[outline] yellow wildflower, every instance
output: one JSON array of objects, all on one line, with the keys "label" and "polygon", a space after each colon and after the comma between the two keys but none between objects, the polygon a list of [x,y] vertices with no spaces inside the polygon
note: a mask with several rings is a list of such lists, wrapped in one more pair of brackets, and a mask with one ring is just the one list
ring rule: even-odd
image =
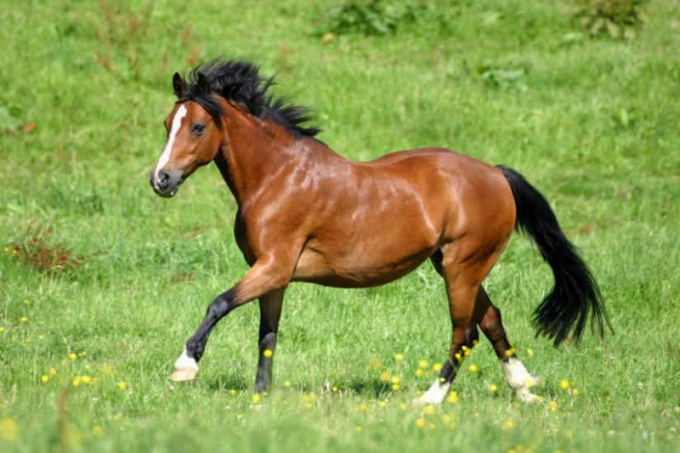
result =
[{"label": "yellow wildflower", "polygon": [[126,390],[128,386],[128,383],[124,382],[125,381],[121,381],[117,383],[117,387],[122,390]]},{"label": "yellow wildflower", "polygon": [[0,327],[0,333],[4,333],[6,330],[4,327]]},{"label": "yellow wildflower", "polygon": [[498,386],[495,384],[490,384],[488,388],[491,393],[496,392],[498,390]]},{"label": "yellow wildflower", "polygon": [[110,375],[112,372],[113,370],[110,364],[105,364],[102,366],[102,370],[103,374],[108,375]]},{"label": "yellow wildflower", "polygon": [[362,432],[363,428],[362,426],[358,425],[355,428],[355,430],[358,432]]},{"label": "yellow wildflower", "polygon": [[332,388],[332,392],[337,393],[339,392],[339,388],[337,386],[333,386]]},{"label": "yellow wildflower", "polygon": [[10,252],[10,248],[6,246],[3,249],[3,250],[5,253],[9,253]]},{"label": "yellow wildflower", "polygon": [[570,390],[572,396],[577,396],[579,393],[578,389],[574,388],[572,388],[571,391]]},{"label": "yellow wildflower", "polygon": [[505,425],[507,429],[511,429],[514,428],[515,424],[515,421],[511,419],[510,419],[508,420],[507,420]]},{"label": "yellow wildflower", "polygon": [[259,404],[261,401],[261,395],[256,393],[252,395],[252,403],[255,404]]},{"label": "yellow wildflower", "polygon": [[557,402],[553,401],[552,400],[549,404],[549,408],[551,412],[556,412],[558,406]]},{"label": "yellow wildflower", "polygon": [[77,354],[73,353],[70,353],[69,356],[70,360],[75,361],[77,358]]},{"label": "yellow wildflower", "polygon": [[383,371],[380,376],[380,380],[384,382],[388,381],[389,379],[389,373],[387,371]]},{"label": "yellow wildflower", "polygon": [[72,384],[74,387],[78,387],[81,383],[81,378],[79,377],[77,377],[72,380]]},{"label": "yellow wildflower", "polygon": [[449,403],[454,404],[458,402],[458,393],[455,391],[451,391],[448,396],[446,400]]},{"label": "yellow wildflower", "polygon": [[426,360],[420,360],[419,363],[419,368],[425,369],[423,368],[428,368],[429,364],[430,363]]},{"label": "yellow wildflower", "polygon": [[560,381],[560,388],[564,389],[565,390],[569,388],[570,386],[570,384],[568,380],[564,379]]},{"label": "yellow wildflower", "polygon": [[27,323],[29,320],[29,318],[25,316],[24,316],[20,318],[20,322],[23,323]]},{"label": "yellow wildflower", "polygon": [[440,363],[434,363],[432,367],[433,371],[438,372],[442,369],[442,364]]},{"label": "yellow wildflower", "polygon": [[396,353],[398,354],[395,354],[394,358],[396,361],[400,361],[404,359],[404,355],[400,353]]},{"label": "yellow wildflower", "polygon": [[92,381],[92,377],[87,375],[83,375],[85,376],[81,376],[81,381],[85,384],[90,384]]},{"label": "yellow wildflower", "polygon": [[510,348],[504,352],[506,357],[510,357],[515,356],[515,348]]},{"label": "yellow wildflower", "polygon": [[49,374],[52,376],[56,376],[57,374],[57,370],[55,368],[51,368],[49,371]]},{"label": "yellow wildflower", "polygon": [[430,405],[427,405],[424,410],[424,413],[427,415],[432,415],[436,412],[434,406]]},{"label": "yellow wildflower", "polygon": [[400,384],[401,380],[398,376],[393,376],[391,379],[391,383],[394,384]]},{"label": "yellow wildflower", "polygon": [[474,364],[471,364],[468,368],[468,370],[472,373],[476,373],[478,370],[478,366]]},{"label": "yellow wildflower", "polygon": [[418,368],[416,371],[416,375],[419,377],[421,377],[425,375],[425,373],[422,368]]},{"label": "yellow wildflower", "polygon": [[284,386],[287,387],[291,387],[292,384],[291,381],[287,380],[285,381],[284,382]]},{"label": "yellow wildflower", "polygon": [[357,410],[361,412],[365,412],[369,409],[367,405],[362,403],[358,406]]},{"label": "yellow wildflower", "polygon": [[9,417],[2,417],[0,420],[0,436],[8,442],[12,442],[19,438],[19,429],[18,425],[15,420]]},{"label": "yellow wildflower", "polygon": [[421,428],[425,427],[427,423],[425,419],[423,418],[418,418],[415,423],[417,427]]},{"label": "yellow wildflower", "polygon": [[526,352],[528,356],[533,356],[534,352],[531,348],[527,348]]},{"label": "yellow wildflower", "polygon": [[236,393],[238,392],[234,389],[230,389],[228,393],[233,396],[234,395],[238,394]]},{"label": "yellow wildflower", "polygon": [[103,431],[102,427],[100,426],[94,426],[92,429],[92,431],[95,436],[99,436],[102,435]]},{"label": "yellow wildflower", "polygon": [[266,358],[271,358],[273,355],[273,351],[269,349],[265,349],[263,352],[263,356]]},{"label": "yellow wildflower", "polygon": [[380,400],[379,405],[382,408],[387,407],[387,405],[388,405],[386,401],[381,401]]},{"label": "yellow wildflower", "polygon": [[400,385],[398,384],[392,384],[391,387],[393,391],[397,391],[400,390]]}]

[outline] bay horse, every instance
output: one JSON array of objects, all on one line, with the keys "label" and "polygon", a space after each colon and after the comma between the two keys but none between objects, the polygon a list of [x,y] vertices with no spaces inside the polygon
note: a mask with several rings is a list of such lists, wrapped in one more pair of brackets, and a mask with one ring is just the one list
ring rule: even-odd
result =
[{"label": "bay horse", "polygon": [[194,380],[210,333],[219,320],[239,306],[260,299],[259,354],[254,391],[268,391],[272,380],[272,367],[284,294],[290,282],[310,282],[333,287],[353,288],[381,285],[402,277],[428,259],[444,280],[453,328],[449,354],[438,378],[420,398],[421,403],[442,403],[469,350],[478,342],[478,326],[490,342],[518,399],[528,402],[537,398],[529,389],[535,382],[508,341],[498,308],[493,305],[482,283],[502,253],[514,229],[528,233],[553,271],[555,286],[536,309],[533,319],[537,332],[553,340],[556,346],[569,337],[579,341],[589,318],[601,336],[608,318],[594,277],[563,233],[546,199],[515,170],[501,166],[496,167],[443,148],[425,148],[394,152],[367,163],[347,160],[314,137],[320,130],[310,125],[309,110],[273,97],[268,92],[275,78],[262,78],[257,67],[248,62],[216,60],[193,69],[186,79],[175,72],[172,83],[177,100],[166,120],[167,142],[149,180],[158,196],[174,197],[181,183],[200,167],[214,161],[238,205],[234,227],[235,240],[250,268],[243,278],[209,305],[206,315],[175,363],[172,381]]}]

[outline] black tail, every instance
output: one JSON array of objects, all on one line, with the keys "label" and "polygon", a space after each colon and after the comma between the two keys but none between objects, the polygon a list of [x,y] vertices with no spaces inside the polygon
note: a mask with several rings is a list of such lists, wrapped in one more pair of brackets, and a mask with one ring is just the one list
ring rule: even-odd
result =
[{"label": "black tail", "polygon": [[600,335],[604,334],[605,324],[611,328],[605,308],[602,303],[598,285],[586,265],[562,231],[555,215],[545,198],[516,171],[505,166],[498,166],[508,181],[516,203],[516,228],[527,233],[537,246],[543,258],[551,267],[555,281],[555,286],[534,312],[533,321],[539,335],[544,335],[553,340],[556,347],[568,337],[573,329],[573,339],[580,341],[590,311],[592,325]]}]

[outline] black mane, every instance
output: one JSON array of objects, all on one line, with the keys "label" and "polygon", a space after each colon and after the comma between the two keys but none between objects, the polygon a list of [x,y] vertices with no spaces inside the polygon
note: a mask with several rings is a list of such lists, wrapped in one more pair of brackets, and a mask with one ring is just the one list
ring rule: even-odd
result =
[{"label": "black mane", "polygon": [[223,112],[221,107],[215,100],[212,95],[217,94],[225,99],[239,104],[245,107],[250,114],[262,119],[269,118],[283,126],[296,136],[302,136],[313,137],[320,132],[319,128],[312,126],[305,126],[311,119],[309,115],[310,109],[289,103],[285,99],[279,98],[267,94],[267,90],[274,84],[275,76],[265,79],[259,75],[259,68],[248,62],[242,61],[225,61],[215,60],[193,69],[188,76],[185,94],[180,98],[180,102],[188,100],[197,102],[213,116],[220,116]]}]

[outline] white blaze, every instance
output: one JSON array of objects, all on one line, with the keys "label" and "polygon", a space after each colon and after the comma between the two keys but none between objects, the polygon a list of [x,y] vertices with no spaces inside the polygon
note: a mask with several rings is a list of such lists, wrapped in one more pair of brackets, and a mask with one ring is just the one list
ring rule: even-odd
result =
[{"label": "white blaze", "polygon": [[181,126],[182,119],[187,115],[187,108],[182,104],[176,112],[172,122],[171,128],[166,145],[154,171],[154,181],[158,182],[158,173],[169,161],[176,136]]}]

